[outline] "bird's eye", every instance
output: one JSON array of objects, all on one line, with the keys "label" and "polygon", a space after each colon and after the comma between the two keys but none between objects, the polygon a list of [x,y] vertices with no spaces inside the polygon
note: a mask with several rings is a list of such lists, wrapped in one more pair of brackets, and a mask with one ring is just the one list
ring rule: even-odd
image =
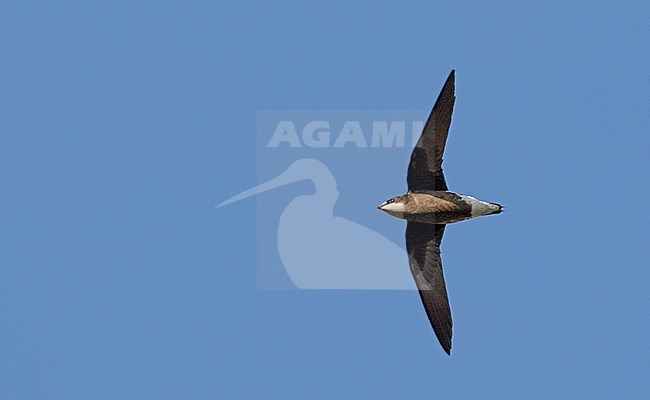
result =
[{"label": "bird's eye", "polygon": [[394,202],[394,199],[390,199],[386,202],[389,204]]}]

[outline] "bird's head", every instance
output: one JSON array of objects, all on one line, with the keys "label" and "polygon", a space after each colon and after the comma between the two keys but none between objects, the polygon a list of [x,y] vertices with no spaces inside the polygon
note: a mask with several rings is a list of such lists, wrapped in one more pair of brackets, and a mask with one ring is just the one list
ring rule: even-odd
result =
[{"label": "bird's head", "polygon": [[396,217],[400,218],[404,215],[405,211],[406,204],[408,203],[408,196],[404,195],[400,195],[387,200],[378,206],[378,210],[379,209],[387,213]]}]

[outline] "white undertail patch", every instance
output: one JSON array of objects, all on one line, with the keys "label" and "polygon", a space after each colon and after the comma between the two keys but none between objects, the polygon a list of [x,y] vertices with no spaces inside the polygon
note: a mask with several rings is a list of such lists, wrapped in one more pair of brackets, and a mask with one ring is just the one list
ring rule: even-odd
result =
[{"label": "white undertail patch", "polygon": [[492,214],[499,211],[500,207],[495,204],[482,201],[475,198],[471,196],[458,194],[463,200],[467,203],[471,205],[471,216],[472,218],[484,215]]}]

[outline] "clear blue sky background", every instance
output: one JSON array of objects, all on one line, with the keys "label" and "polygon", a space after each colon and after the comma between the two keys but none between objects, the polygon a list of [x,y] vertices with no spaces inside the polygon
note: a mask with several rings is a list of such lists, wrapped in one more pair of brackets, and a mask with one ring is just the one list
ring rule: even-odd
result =
[{"label": "clear blue sky background", "polygon": [[[0,13],[0,399],[354,399],[648,399],[650,280],[648,89],[648,4],[642,1],[430,2],[396,5],[392,2],[335,2],[309,6],[299,2],[266,4],[234,2],[1,2]],[[427,109],[451,67],[458,70],[459,102],[446,159],[449,185],[507,205],[507,213],[450,228],[443,245],[455,321],[454,353],[450,359],[439,350],[415,292],[307,291],[261,291],[256,289],[255,200],[214,211],[216,203],[255,184],[256,109]],[[386,166],[383,191],[403,187],[404,171]],[[355,199],[340,199],[336,213],[354,219]],[[391,220],[385,234],[400,240],[402,221]]]}]

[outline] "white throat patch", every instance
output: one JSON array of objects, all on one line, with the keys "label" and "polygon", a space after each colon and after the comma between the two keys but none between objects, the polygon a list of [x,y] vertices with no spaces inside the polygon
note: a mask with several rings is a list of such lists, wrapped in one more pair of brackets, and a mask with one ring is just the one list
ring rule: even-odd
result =
[{"label": "white throat patch", "polygon": [[398,217],[402,217],[405,211],[405,208],[403,203],[393,202],[391,203],[386,203],[380,206],[381,210],[386,212],[391,215]]}]

